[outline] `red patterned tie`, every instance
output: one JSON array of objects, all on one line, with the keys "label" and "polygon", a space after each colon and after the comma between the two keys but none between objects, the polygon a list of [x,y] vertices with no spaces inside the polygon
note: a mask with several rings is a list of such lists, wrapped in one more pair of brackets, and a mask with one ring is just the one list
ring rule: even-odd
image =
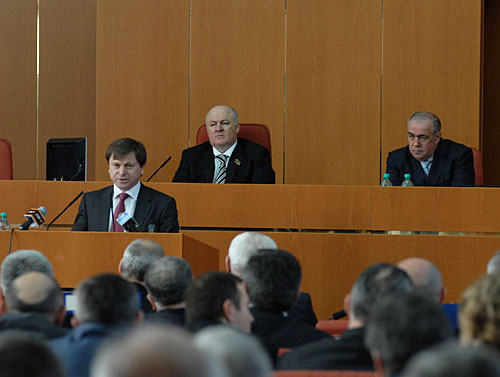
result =
[{"label": "red patterned tie", "polygon": [[113,231],[116,232],[124,232],[123,227],[116,221],[120,214],[124,212],[125,212],[125,200],[129,195],[123,192],[119,194],[119,201],[114,213],[114,220]]}]

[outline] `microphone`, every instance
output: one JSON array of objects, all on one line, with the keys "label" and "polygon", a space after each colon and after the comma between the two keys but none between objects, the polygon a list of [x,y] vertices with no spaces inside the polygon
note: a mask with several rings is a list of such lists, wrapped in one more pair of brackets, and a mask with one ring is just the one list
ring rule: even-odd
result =
[{"label": "microphone", "polygon": [[135,219],[129,214],[126,212],[122,212],[118,217],[116,221],[128,232],[138,232],[139,230],[139,225]]},{"label": "microphone", "polygon": [[149,178],[146,182],[149,182],[159,171],[160,170],[171,160],[172,156],[171,156],[167,158],[160,166]]},{"label": "microphone", "polygon": [[50,227],[61,215],[65,213],[66,210],[70,207],[83,195],[84,191],[81,191],[63,210],[48,224],[46,230],[48,231]]},{"label": "microphone", "polygon": [[337,320],[347,316],[347,312],[346,314],[345,310],[341,310],[334,313],[333,313],[332,317],[328,318],[328,320]]},{"label": "microphone", "polygon": [[27,219],[26,220],[19,228],[19,230],[27,230],[31,225],[32,224],[37,224],[34,226],[39,226],[45,221],[44,217],[47,213],[47,209],[43,206],[41,206],[37,209],[31,209],[23,216]]}]

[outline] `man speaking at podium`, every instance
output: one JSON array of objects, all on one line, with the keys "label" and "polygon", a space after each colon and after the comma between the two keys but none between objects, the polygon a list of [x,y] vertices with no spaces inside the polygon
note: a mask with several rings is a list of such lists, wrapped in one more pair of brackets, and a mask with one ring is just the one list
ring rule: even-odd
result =
[{"label": "man speaking at podium", "polygon": [[176,233],[179,229],[175,199],[167,195],[141,184],[140,179],[144,171],[144,166],[146,162],[146,150],[142,143],[130,138],[122,138],[111,143],[106,150],[106,158],[108,162],[108,172],[113,185],[99,190],[87,193],[83,197],[72,230],[77,231],[99,231],[124,232],[123,228],[117,220],[121,213],[126,213],[131,216],[137,225],[135,230],[141,232],[161,232]]},{"label": "man speaking at podium", "polygon": [[412,182],[417,186],[473,186],[475,181],[473,155],[471,149],[466,146],[441,137],[441,123],[437,115],[427,112],[417,112],[411,115],[407,123],[408,141],[408,146],[393,151],[388,154],[386,171],[390,176],[390,180],[394,186],[400,186],[404,178],[404,174],[410,174]]}]

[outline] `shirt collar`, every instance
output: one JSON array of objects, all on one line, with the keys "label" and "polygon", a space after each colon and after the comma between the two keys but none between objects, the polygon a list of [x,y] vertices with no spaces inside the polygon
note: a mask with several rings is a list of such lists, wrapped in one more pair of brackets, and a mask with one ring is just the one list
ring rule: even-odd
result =
[{"label": "shirt collar", "polygon": [[232,153],[233,153],[238,141],[237,139],[234,144],[228,149],[224,152],[222,153],[219,151],[214,147],[213,148],[213,152],[214,156],[219,156],[217,155],[223,154],[229,157],[231,157]]},{"label": "shirt collar", "polygon": [[115,185],[113,185],[113,198],[116,198],[119,194],[123,192],[127,193],[130,197],[134,199],[134,201],[138,201],[137,200],[141,185],[141,184],[140,180],[138,183],[128,190],[127,191],[123,191],[120,189]]}]

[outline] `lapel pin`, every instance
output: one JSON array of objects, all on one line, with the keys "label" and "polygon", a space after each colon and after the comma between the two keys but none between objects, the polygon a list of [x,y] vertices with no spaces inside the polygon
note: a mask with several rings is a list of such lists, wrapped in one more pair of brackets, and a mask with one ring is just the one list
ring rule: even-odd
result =
[{"label": "lapel pin", "polygon": [[234,163],[235,162],[239,167],[241,163],[241,161],[239,159],[235,159]]}]

